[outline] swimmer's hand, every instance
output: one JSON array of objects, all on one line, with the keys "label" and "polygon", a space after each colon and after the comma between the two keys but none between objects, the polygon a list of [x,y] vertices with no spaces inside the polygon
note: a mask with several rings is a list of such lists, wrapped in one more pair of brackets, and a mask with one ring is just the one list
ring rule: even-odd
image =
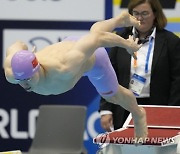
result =
[{"label": "swimmer's hand", "polygon": [[133,56],[133,58],[137,60],[137,55],[136,57],[135,52],[139,50],[141,48],[142,44],[138,44],[138,40],[140,39],[137,38],[134,40],[132,35],[129,35],[129,38],[126,40],[130,43],[128,43],[128,47],[126,49],[129,54]]}]

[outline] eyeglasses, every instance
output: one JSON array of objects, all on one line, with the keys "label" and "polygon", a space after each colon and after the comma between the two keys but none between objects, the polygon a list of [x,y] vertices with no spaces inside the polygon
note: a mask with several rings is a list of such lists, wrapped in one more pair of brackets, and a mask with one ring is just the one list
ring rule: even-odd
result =
[{"label": "eyeglasses", "polygon": [[144,19],[148,18],[151,14],[149,13],[151,12],[146,11],[140,12],[134,11],[133,10],[132,15],[137,18],[140,16]]}]

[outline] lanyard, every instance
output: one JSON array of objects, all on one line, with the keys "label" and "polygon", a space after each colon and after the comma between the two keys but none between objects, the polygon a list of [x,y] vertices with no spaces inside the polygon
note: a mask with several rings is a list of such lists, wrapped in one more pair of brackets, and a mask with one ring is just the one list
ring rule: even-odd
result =
[{"label": "lanyard", "polygon": [[145,67],[145,73],[148,73],[148,67],[150,55],[152,48],[153,41],[153,37],[151,37],[149,43],[148,53],[147,53]]}]

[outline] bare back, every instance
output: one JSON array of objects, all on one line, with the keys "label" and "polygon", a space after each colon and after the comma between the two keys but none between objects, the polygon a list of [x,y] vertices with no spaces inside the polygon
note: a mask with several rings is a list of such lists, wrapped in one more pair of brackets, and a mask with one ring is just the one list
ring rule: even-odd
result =
[{"label": "bare back", "polygon": [[75,43],[76,42],[69,41],[66,41],[58,43],[49,46],[37,52],[36,55],[37,58],[44,71],[44,73],[40,73],[41,77],[40,78],[41,82],[40,80],[37,85],[32,88],[32,91],[42,94],[46,95],[53,94],[58,94],[63,93],[73,88],[76,83],[77,83],[84,73],[92,67],[94,59],[93,56],[89,60],[84,63],[79,63],[80,59],[77,59],[78,65],[77,67],[76,65],[76,69],[72,69],[71,66],[67,60],[69,54],[73,54],[72,53],[68,53],[74,51],[70,49],[72,49]]}]

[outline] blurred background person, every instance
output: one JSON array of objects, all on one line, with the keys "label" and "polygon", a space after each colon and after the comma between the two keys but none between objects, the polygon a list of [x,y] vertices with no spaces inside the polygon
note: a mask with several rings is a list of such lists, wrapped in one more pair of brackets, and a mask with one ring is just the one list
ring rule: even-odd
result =
[{"label": "blurred background person", "polygon": [[[122,31],[117,32],[117,34],[126,39],[131,35],[135,38],[139,38],[139,43],[142,43],[144,45],[136,52],[137,60],[134,60],[128,53],[124,51],[125,49],[117,47],[112,48],[109,53],[110,58],[117,75],[119,84],[127,88],[131,89],[134,93],[137,99],[138,104],[145,105],[167,105],[176,106],[180,105],[180,40],[178,36],[169,31],[165,30],[167,20],[163,12],[161,4],[158,0],[130,0],[128,7],[129,13],[135,17],[141,22],[141,26],[137,28],[133,27],[124,28]],[[101,115],[101,125],[104,130],[109,131],[121,128],[129,113],[121,107],[108,102],[102,98],[101,98],[99,111]]]}]

